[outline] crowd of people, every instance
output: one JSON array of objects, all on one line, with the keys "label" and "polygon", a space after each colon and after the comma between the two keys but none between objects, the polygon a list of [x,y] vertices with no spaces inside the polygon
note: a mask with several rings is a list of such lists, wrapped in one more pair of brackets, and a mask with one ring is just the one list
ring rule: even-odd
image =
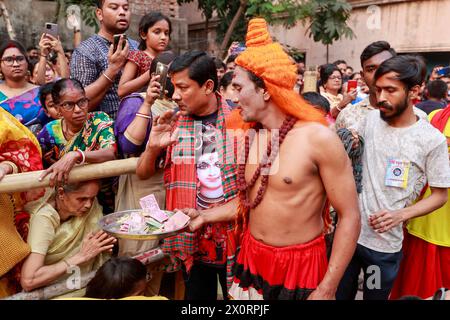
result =
[{"label": "crowd of people", "polygon": [[[370,42],[360,55],[361,72],[341,60],[318,67],[314,90],[305,90],[306,62],[290,56],[280,44],[272,41],[264,18],[250,19],[245,45],[233,42],[223,60],[196,49],[177,56],[170,48],[172,22],[160,12],[149,12],[139,21],[139,42],[125,36],[131,18],[128,0],[97,0],[96,15],[100,23],[100,31],[78,44],[68,55],[58,38],[43,33],[38,47],[27,50],[17,41],[10,40],[0,45],[0,184],[5,175],[43,170],[40,180],[49,177],[50,187],[0,195],[0,297],[37,289],[65,280],[70,269],[78,266],[83,274],[99,270],[85,288],[66,295],[100,299],[119,299],[147,295],[149,285],[154,296],[164,291],[168,274],[182,274],[185,300],[217,300],[219,285],[222,299],[249,300],[354,299],[359,287],[365,300],[382,300],[412,297],[428,298],[442,288],[450,288],[450,207],[448,203],[450,134],[450,68],[436,66],[427,78],[426,63],[417,55],[400,55],[385,41]],[[117,257],[117,239],[98,229],[98,221],[113,212],[140,208],[139,198],[153,193],[160,209],[181,210],[191,218],[188,228],[160,243],[166,258],[150,271],[135,259]],[[136,173],[113,178],[68,183],[69,174],[75,166],[138,156]],[[169,67],[166,82],[156,71],[160,63]]]}]

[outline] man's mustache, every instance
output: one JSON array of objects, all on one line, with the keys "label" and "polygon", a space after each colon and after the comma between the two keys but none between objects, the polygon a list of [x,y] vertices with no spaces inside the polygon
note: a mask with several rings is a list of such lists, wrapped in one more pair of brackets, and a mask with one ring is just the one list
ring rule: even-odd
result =
[{"label": "man's mustache", "polygon": [[391,106],[389,103],[385,102],[379,102],[378,104],[377,102],[377,107],[379,108],[383,107],[382,108],[386,109],[393,110],[392,104]]}]

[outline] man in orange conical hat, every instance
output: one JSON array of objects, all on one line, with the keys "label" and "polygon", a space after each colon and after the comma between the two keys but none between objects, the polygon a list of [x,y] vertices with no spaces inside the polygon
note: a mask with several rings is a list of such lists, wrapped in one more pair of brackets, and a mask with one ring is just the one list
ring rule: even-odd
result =
[{"label": "man in orange conical hat", "polygon": [[[309,105],[293,90],[296,80],[296,67],[280,45],[272,42],[265,19],[252,19],[249,24],[246,40],[247,49],[238,56],[232,85],[237,89],[236,101],[238,108],[227,121],[227,128],[245,128],[245,122],[253,125],[244,147],[247,161],[239,165],[238,178],[240,193],[240,205],[236,224],[241,246],[233,269],[234,277],[229,294],[235,299],[334,299],[337,286],[353,254],[360,229],[360,222],[357,195],[350,162],[338,136],[324,125],[324,119],[320,112]],[[336,229],[331,257],[327,260],[322,214],[327,197],[339,215],[339,223]]]}]

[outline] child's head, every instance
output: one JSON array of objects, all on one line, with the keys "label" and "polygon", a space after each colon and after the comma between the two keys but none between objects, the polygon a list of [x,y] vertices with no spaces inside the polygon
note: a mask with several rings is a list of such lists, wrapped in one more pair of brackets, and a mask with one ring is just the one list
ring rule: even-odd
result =
[{"label": "child's head", "polygon": [[44,85],[40,87],[39,92],[39,96],[41,104],[44,110],[44,111],[49,118],[56,119],[60,118],[60,116],[56,107],[53,101],[52,95],[51,94],[53,87],[54,83],[52,82]]},{"label": "child's head", "polygon": [[146,268],[139,260],[127,257],[114,257],[107,261],[96,273],[93,279],[91,279],[87,285],[85,297],[101,299],[119,299],[130,296],[136,296],[143,295],[146,287],[146,280],[147,272]]},{"label": "child's head", "polygon": [[236,89],[232,86],[233,72],[228,72],[223,75],[223,76],[220,81],[219,90],[221,94],[225,99],[233,101],[236,95]]},{"label": "child's head", "polygon": [[324,114],[328,114],[330,111],[330,104],[327,99],[318,93],[316,92],[307,92],[302,95],[304,99],[305,100],[311,105],[315,108],[321,110]]},{"label": "child's head", "polygon": [[170,37],[172,31],[172,27],[170,19],[166,16],[159,12],[151,12],[141,18],[139,25],[139,35],[141,39],[139,49],[142,50],[150,49],[156,53],[163,52],[167,47],[169,43]]}]

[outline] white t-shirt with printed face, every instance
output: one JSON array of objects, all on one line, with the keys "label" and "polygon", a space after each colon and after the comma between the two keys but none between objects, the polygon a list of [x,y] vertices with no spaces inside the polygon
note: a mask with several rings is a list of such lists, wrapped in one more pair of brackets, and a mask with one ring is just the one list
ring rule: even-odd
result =
[{"label": "white t-shirt with printed face", "polygon": [[400,251],[402,247],[403,235],[402,224],[384,233],[377,233],[368,223],[368,216],[383,209],[390,211],[398,210],[412,205],[419,196],[426,183],[433,187],[445,188],[450,187],[450,173],[446,137],[425,120],[419,119],[414,125],[404,128],[396,128],[390,126],[380,118],[379,110],[373,110],[357,127],[358,133],[365,138],[365,148],[363,156],[363,189],[359,198],[359,203],[362,227],[358,243],[368,248],[379,252],[392,253]]}]

